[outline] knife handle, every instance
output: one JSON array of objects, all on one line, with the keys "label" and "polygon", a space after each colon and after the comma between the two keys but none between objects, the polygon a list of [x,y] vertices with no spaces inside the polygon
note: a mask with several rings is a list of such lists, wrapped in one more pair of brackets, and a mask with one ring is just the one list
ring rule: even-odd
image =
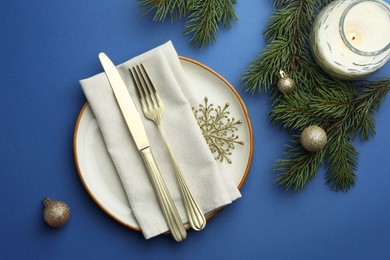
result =
[{"label": "knife handle", "polygon": [[157,166],[153,155],[149,146],[140,151],[149,175],[151,181],[156,194],[164,217],[173,238],[178,242],[179,242],[185,239],[187,235],[185,228],[170,194],[165,183]]}]

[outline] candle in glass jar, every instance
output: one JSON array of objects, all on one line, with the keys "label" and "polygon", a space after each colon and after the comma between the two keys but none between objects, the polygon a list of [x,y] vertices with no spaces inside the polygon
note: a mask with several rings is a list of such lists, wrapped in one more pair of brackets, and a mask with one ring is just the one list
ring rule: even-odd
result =
[{"label": "candle in glass jar", "polygon": [[388,60],[390,56],[390,7],[387,3],[380,0],[339,0],[331,3],[324,8],[317,17],[313,25],[311,36],[311,45],[314,58],[321,67],[332,76],[343,79],[357,79],[365,77],[371,74],[383,66]]}]

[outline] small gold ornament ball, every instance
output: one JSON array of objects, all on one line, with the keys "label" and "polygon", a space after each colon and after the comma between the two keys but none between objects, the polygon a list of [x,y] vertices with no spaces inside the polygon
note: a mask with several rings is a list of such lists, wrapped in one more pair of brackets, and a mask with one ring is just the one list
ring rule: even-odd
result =
[{"label": "small gold ornament ball", "polygon": [[289,77],[287,75],[284,71],[280,70],[278,74],[277,89],[281,92],[286,94],[290,94],[293,93],[295,86],[294,81]]},{"label": "small gold ornament ball", "polygon": [[67,204],[61,201],[53,201],[49,198],[45,198],[43,201],[44,207],[45,205],[44,215],[44,219],[45,221],[49,226],[57,228],[57,227],[61,227],[67,223],[70,217],[70,209]]},{"label": "small gold ornament ball", "polygon": [[327,134],[321,127],[314,125],[308,127],[303,130],[300,136],[300,141],[302,145],[307,151],[314,152],[321,150],[326,144],[327,142]]}]

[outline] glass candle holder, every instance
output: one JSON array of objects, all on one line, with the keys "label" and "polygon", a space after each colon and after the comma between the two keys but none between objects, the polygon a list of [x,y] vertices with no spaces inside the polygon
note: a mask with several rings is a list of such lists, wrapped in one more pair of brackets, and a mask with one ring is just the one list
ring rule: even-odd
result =
[{"label": "glass candle holder", "polygon": [[331,3],[321,10],[314,22],[311,34],[311,47],[314,58],[320,67],[332,76],[340,79],[349,80],[359,79],[369,76],[380,68],[389,60],[390,54],[390,7],[386,2],[379,0],[339,0]]}]

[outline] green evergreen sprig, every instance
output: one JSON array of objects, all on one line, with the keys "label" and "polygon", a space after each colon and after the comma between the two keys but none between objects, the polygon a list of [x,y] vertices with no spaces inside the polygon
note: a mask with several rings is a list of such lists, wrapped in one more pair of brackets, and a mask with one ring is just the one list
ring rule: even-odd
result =
[{"label": "green evergreen sprig", "polygon": [[165,0],[139,0],[139,6],[145,10],[144,14],[153,12],[153,22],[163,22],[168,16],[173,23],[173,21],[186,17],[187,20],[185,24],[185,34],[193,35],[192,36],[189,42],[196,47],[202,47],[207,48],[211,43],[215,42],[218,32],[221,26],[228,29],[232,26],[233,22],[239,22],[234,7],[237,2],[237,0]]},{"label": "green evergreen sprig", "polygon": [[[333,189],[337,191],[348,191],[355,183],[356,171],[358,159],[358,152],[351,143],[358,136],[364,141],[375,135],[375,119],[374,115],[390,88],[390,77],[373,81],[350,82],[334,79],[322,71],[314,61],[311,55],[309,46],[311,25],[320,9],[333,1],[329,0],[316,1],[312,0],[274,0],[275,10],[264,34],[266,40],[268,44],[256,59],[249,66],[242,76],[244,90],[253,94],[271,92],[272,106],[270,113],[270,119],[272,123],[279,124],[293,133],[293,137],[287,146],[282,159],[277,160],[274,169],[278,173],[274,181],[287,189],[300,190],[306,186],[307,182],[315,176],[320,166],[324,163],[327,169],[326,182]],[[328,136],[328,142],[324,149],[315,153],[306,151],[300,144],[299,135],[302,130],[311,125],[318,125],[326,131]],[[285,70],[295,82],[296,86],[293,95],[283,94],[275,90],[277,79],[277,72],[281,69]]]},{"label": "green evergreen sprig", "polygon": [[181,18],[186,15],[187,5],[185,1],[179,0],[143,0],[139,2],[139,7],[145,9],[144,15],[150,12],[154,12],[153,19],[154,22],[160,21],[164,21],[168,17],[173,21]]}]

